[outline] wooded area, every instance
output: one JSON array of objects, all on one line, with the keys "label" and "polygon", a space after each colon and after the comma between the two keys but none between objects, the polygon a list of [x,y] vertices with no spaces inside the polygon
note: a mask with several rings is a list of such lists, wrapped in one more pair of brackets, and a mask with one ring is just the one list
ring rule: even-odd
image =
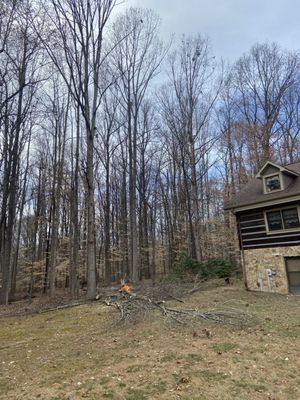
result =
[{"label": "wooded area", "polygon": [[55,297],[56,288],[65,288],[76,298],[80,285],[87,284],[87,298],[95,297],[97,286],[124,278],[132,280],[160,278],[168,273],[182,253],[198,261],[221,257],[234,265],[238,262],[234,238],[235,225],[229,215],[223,213],[223,204],[269,159],[286,165],[299,159],[299,118],[300,96],[299,54],[281,48],[275,44],[256,44],[233,65],[226,65],[214,57],[208,39],[200,35],[181,38],[180,42],[163,43],[159,33],[160,17],[150,10],[132,8],[119,15],[116,0],[2,0],[0,4],[0,197],[0,255],[1,303],[5,304],[16,296],[17,291],[25,291],[31,296],[36,289]]}]

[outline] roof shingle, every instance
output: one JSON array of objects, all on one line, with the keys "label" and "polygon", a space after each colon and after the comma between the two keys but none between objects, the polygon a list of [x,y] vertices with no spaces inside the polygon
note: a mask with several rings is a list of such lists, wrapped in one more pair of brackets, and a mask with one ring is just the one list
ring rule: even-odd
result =
[{"label": "roof shingle", "polygon": [[[272,192],[267,194],[263,193],[263,183],[261,179],[255,178],[251,178],[247,184],[232,198],[232,200],[225,204],[224,209],[227,210],[231,210],[238,207],[243,207],[250,206],[256,204],[275,201],[276,200],[282,199],[293,196],[300,195],[300,176],[294,178],[287,188],[281,191]],[[284,168],[297,173],[300,175],[300,162],[295,163],[284,166]]]}]

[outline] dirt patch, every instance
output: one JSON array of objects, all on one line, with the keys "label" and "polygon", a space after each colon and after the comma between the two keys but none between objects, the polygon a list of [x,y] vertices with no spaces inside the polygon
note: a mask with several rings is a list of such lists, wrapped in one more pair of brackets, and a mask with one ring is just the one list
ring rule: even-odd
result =
[{"label": "dirt patch", "polygon": [[26,298],[13,302],[8,305],[0,305],[0,317],[7,316],[13,316],[30,314],[37,313],[45,311],[49,309],[57,308],[64,305],[70,304],[73,300],[68,296],[57,296],[56,298],[52,299],[46,296],[39,295],[31,299]]},{"label": "dirt patch", "polygon": [[[258,319],[257,325],[245,328],[235,326],[219,325],[203,321],[187,326],[182,326],[153,313],[134,323],[119,325],[115,323],[118,313],[110,307],[97,303],[36,315],[0,318],[0,399],[39,399],[51,400],[104,399],[126,400],[161,399],[203,400],[210,399],[267,400],[298,400],[300,396],[299,360],[300,342],[300,297],[245,292],[240,286],[208,288],[184,297],[184,307],[210,310],[224,306],[245,310],[256,315]],[[178,306],[178,302],[174,299],[167,303],[173,307]]]}]

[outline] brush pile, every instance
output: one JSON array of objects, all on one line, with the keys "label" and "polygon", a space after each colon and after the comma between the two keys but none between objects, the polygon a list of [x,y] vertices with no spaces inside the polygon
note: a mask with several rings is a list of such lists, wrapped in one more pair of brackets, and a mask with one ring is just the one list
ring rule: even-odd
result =
[{"label": "brush pile", "polygon": [[[238,308],[230,307],[227,304],[221,305],[216,309],[206,311],[200,310],[196,308],[192,309],[186,309],[182,307],[178,308],[169,306],[165,300],[158,300],[147,296],[127,293],[120,295],[116,295],[103,299],[102,302],[108,306],[114,307],[118,310],[119,314],[118,322],[127,322],[131,323],[137,321],[151,313],[158,313],[166,319],[175,321],[175,322],[183,325],[187,325],[191,324],[197,320],[205,320],[220,324],[229,324],[244,327],[253,325],[257,322],[254,316],[248,312]],[[181,303],[185,303],[182,299],[172,298]]]}]

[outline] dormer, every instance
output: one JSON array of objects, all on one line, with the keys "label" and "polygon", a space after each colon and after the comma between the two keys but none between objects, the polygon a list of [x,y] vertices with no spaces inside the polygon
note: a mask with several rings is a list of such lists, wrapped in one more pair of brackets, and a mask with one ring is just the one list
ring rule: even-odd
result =
[{"label": "dormer", "polygon": [[276,192],[285,190],[294,179],[299,176],[299,174],[286,168],[276,164],[269,161],[265,163],[265,164],[257,174],[256,177],[257,179],[261,179],[263,183],[263,190],[264,194],[268,194]]}]

